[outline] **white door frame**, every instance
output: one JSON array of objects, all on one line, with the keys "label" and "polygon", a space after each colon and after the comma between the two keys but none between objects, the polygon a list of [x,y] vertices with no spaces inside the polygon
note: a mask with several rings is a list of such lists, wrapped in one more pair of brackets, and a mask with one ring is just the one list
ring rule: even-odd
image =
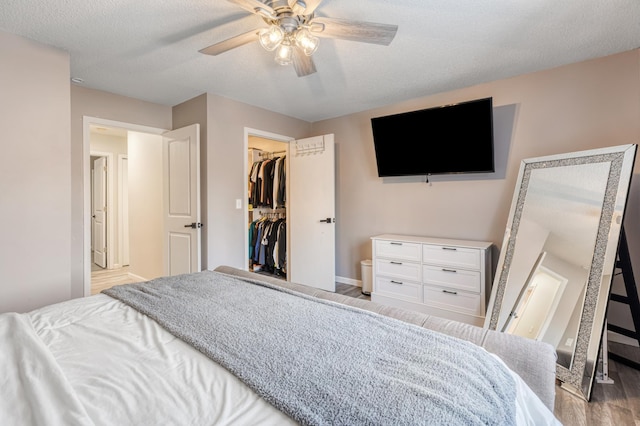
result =
[{"label": "white door frame", "polygon": [[107,152],[90,150],[90,156],[99,157],[104,157],[106,160],[106,188],[107,186],[106,195],[106,224],[107,228],[106,243],[107,252],[106,263],[106,269],[112,269],[116,267],[114,256],[114,240],[115,236],[114,231],[115,215],[113,211],[114,199],[113,200],[114,179],[113,172],[114,160],[113,153]]},{"label": "white door frame", "polygon": [[[244,207],[244,238],[245,244],[242,245],[243,248],[242,259],[244,259],[243,266],[243,270],[248,270],[248,218],[249,220],[247,193],[248,183],[248,176],[249,168],[247,151],[248,153],[248,145],[249,137],[252,136],[279,141],[280,142],[289,143],[296,139],[291,137],[246,127],[245,126],[244,131],[243,166],[244,174],[244,197],[242,203]],[[289,232],[287,232],[287,247],[289,247]],[[288,195],[288,185],[286,185],[286,190]],[[287,195],[287,200],[290,199]]]},{"label": "white door frame", "polygon": [[124,228],[128,228],[128,223],[129,219],[128,214],[128,200],[125,196],[125,193],[128,193],[128,177],[125,181],[124,169],[125,160],[128,164],[128,154],[118,154],[118,220],[119,218],[118,235],[119,246],[118,255],[118,263],[122,266],[129,263],[128,256],[124,257],[125,247],[128,250],[129,241],[128,234],[124,232]]},{"label": "white door frame", "polygon": [[84,271],[83,278],[84,296],[91,296],[91,192],[90,163],[90,125],[97,125],[122,128],[127,130],[160,135],[169,130],[117,121],[88,116],[83,116],[83,218],[84,258],[83,265]]}]

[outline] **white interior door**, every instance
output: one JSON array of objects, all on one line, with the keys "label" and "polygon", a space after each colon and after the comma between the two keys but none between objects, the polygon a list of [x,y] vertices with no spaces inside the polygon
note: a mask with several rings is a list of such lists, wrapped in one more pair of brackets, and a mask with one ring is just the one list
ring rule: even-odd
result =
[{"label": "white interior door", "polygon": [[289,153],[289,166],[287,182],[289,187],[288,204],[288,232],[289,236],[288,259],[288,271],[291,281],[335,292],[335,176],[334,135],[330,134],[291,142]]},{"label": "white interior door", "polygon": [[107,180],[107,166],[105,157],[100,157],[94,161],[93,198],[92,214],[93,222],[93,241],[94,263],[102,268],[106,268],[106,209],[107,197],[106,199],[107,190],[106,186]]},{"label": "white interior door", "polygon": [[532,278],[531,283],[525,295],[525,299],[516,313],[515,320],[507,332],[513,334],[539,340],[543,334],[546,319],[553,317],[552,310],[555,303],[556,307],[563,288],[563,280],[555,274],[548,273],[543,269],[538,269]]},{"label": "white interior door", "polygon": [[169,276],[200,271],[201,267],[201,246],[200,189],[199,151],[199,125],[195,124],[183,128],[163,133],[163,178],[164,226],[163,251],[164,271],[165,275]]}]

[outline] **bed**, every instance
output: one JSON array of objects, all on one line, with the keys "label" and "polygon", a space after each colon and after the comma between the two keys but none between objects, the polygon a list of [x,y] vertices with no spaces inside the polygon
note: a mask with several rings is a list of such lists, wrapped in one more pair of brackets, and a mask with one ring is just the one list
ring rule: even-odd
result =
[{"label": "bed", "polygon": [[222,266],[214,270],[115,287],[101,294],[44,307],[25,314],[10,313],[0,314],[0,416],[7,425],[253,425],[332,424],[559,424],[552,413],[555,387],[555,352],[550,345],[471,326],[347,297]]}]

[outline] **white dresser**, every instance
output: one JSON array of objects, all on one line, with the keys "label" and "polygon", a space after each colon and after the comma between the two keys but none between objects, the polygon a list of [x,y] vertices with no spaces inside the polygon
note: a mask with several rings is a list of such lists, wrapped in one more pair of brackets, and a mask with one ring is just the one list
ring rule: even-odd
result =
[{"label": "white dresser", "polygon": [[476,325],[483,326],[492,282],[491,243],[487,242],[435,238],[389,234],[384,234],[372,237],[373,273],[373,288],[371,300],[378,303],[412,310]]}]

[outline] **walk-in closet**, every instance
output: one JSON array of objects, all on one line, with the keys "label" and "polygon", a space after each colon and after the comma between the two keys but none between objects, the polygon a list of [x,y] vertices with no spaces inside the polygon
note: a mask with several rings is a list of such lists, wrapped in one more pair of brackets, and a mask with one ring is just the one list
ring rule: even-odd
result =
[{"label": "walk-in closet", "polygon": [[247,257],[245,266],[248,270],[295,282],[299,282],[328,291],[335,291],[335,171],[334,138],[332,134],[294,140],[287,137],[247,128],[246,141],[246,214],[247,224],[245,240]]},{"label": "walk-in closet", "polygon": [[287,269],[287,163],[288,143],[253,136],[249,136],[248,147],[248,186],[247,191],[249,216],[248,249],[248,270],[287,279]]}]

